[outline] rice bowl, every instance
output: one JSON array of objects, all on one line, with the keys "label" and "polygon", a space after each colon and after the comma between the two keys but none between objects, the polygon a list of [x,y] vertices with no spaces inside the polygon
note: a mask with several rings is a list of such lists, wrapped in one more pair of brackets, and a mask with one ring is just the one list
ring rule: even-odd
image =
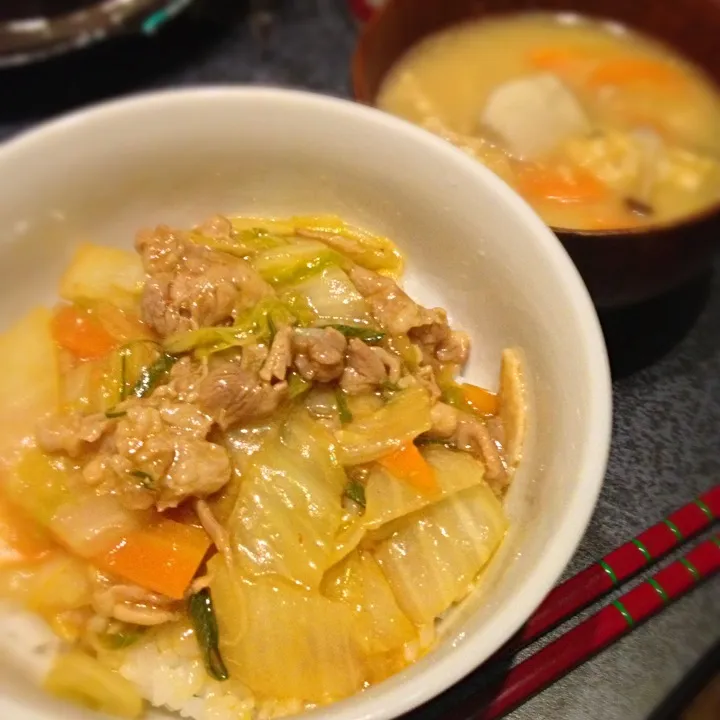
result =
[{"label": "rice bowl", "polygon": [[[393,238],[409,258],[407,291],[427,306],[447,306],[455,323],[483,341],[463,376],[472,383],[497,387],[499,349],[520,344],[528,358],[529,405],[537,427],[529,433],[526,455],[505,502],[511,533],[483,576],[480,588],[442,628],[446,640],[427,658],[356,697],[315,712],[332,717],[388,717],[400,714],[444,689],[483,661],[515,631],[558,577],[585,528],[602,480],[609,436],[609,387],[607,361],[596,318],[581,282],[558,243],[522,201],[486,171],[423,132],[368,109],[298,93],[264,90],[221,89],[140,97],[77,114],[15,141],[0,151],[0,160],[13,180],[3,221],[17,233],[4,249],[6,284],[16,292],[2,312],[6,325],[34,304],[50,302],[59,272],[79,240],[128,248],[134,229],[158,220],[185,226],[212,212],[280,217],[307,212],[338,213],[352,223]],[[169,643],[165,646],[136,645],[121,674],[138,683],[147,698],[194,718],[213,717],[205,708],[264,717],[303,709],[256,703],[239,687],[232,700],[209,696],[218,689],[196,683],[189,666],[176,664],[175,656],[190,651]],[[17,683],[5,691],[0,707],[13,718],[41,718],[48,701],[28,684]],[[33,163],[50,152],[55,161],[41,180],[32,170]],[[41,246],[48,260],[42,269],[32,265],[31,254]],[[61,183],[60,175],[72,167],[74,183]],[[171,130],[161,121],[167,112],[177,118]],[[0,672],[0,682],[11,682],[11,669]],[[284,131],[289,123],[297,132],[293,139]],[[94,181],[102,167],[103,187]]]}]

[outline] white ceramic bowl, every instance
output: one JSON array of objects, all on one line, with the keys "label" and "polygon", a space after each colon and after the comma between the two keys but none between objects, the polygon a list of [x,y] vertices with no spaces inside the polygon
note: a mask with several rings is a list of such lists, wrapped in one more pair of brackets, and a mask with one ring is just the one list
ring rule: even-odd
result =
[{"label": "white ceramic bowl", "polygon": [[[36,129],[0,148],[0,254],[1,320],[4,327],[36,303],[53,303],[59,276],[77,242],[86,241],[130,247],[137,228],[158,223],[190,225],[213,213],[275,215],[337,213],[352,222],[393,237],[408,257],[406,288],[423,303],[448,308],[453,323],[469,331],[475,341],[467,378],[495,386],[501,348],[517,344],[525,349],[530,374],[531,430],[526,456],[506,502],[513,527],[478,591],[458,612],[449,637],[432,654],[400,674],[362,694],[313,713],[324,720],[382,720],[400,715],[443,691],[482,663],[519,629],[560,576],[587,527],[603,480],[610,437],[611,395],[607,357],[597,318],[583,283],[559,242],[527,205],[487,169],[447,143],[403,121],[356,104],[298,92],[250,88],[215,88],[138,96],[85,110]],[[46,697],[21,677],[10,654],[0,657],[0,717],[16,720],[92,717]]]}]

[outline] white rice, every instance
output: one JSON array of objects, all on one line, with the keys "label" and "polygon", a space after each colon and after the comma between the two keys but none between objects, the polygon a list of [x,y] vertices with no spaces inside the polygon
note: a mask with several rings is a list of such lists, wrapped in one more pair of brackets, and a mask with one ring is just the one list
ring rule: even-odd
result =
[{"label": "white rice", "polygon": [[[191,720],[266,720],[299,714],[316,706],[297,700],[256,699],[251,690],[234,678],[220,683],[207,675],[195,637],[185,624],[179,623],[152,630],[127,649],[105,652],[98,658],[134,684],[140,693],[155,709],[147,711],[147,720],[182,717]],[[27,611],[0,605],[0,652],[4,652],[23,673],[39,685],[47,674],[55,657],[66,646],[40,617]],[[421,629],[418,639],[404,646],[406,661],[413,662],[435,642],[435,627],[431,624]]]},{"label": "white rice", "polygon": [[[235,679],[219,682],[207,675],[195,638],[185,626],[177,625],[156,629],[127,649],[108,652],[99,659],[135,684],[142,696],[156,709],[147,711],[147,720],[182,717],[191,720],[265,720],[300,713],[311,707],[299,701],[271,700],[256,701],[251,691]],[[4,602],[0,607],[0,652],[38,687],[42,683],[58,653],[67,648],[42,618],[35,614]]]},{"label": "white rice", "polygon": [[[255,701],[251,692],[237,681],[218,682],[207,676],[194,636],[172,628],[156,631],[121,653],[120,674],[135,684],[141,694],[154,706],[176,712],[181,716],[195,720],[252,720],[255,715]],[[114,653],[107,658],[112,663]]]}]

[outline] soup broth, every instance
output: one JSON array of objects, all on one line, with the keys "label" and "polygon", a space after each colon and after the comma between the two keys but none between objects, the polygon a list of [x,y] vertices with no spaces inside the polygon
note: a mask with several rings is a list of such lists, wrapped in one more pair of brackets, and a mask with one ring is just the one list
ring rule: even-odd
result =
[{"label": "soup broth", "polygon": [[551,226],[562,228],[598,230],[649,225],[671,221],[703,210],[720,199],[720,94],[703,72],[663,44],[618,25],[574,16],[539,13],[508,16],[454,26],[422,40],[392,69],[379,92],[378,106],[437,133],[479,159],[523,195]]}]

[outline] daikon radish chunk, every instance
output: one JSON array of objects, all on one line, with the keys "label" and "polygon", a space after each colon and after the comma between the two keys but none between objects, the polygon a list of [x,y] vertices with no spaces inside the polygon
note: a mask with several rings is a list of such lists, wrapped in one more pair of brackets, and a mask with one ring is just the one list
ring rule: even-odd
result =
[{"label": "daikon radish chunk", "polygon": [[500,137],[508,151],[518,159],[529,161],[535,160],[554,149],[564,140],[572,136],[587,133],[591,127],[590,121],[577,98],[556,76],[550,73],[541,73],[505,83],[491,93],[480,118],[482,124]]}]

